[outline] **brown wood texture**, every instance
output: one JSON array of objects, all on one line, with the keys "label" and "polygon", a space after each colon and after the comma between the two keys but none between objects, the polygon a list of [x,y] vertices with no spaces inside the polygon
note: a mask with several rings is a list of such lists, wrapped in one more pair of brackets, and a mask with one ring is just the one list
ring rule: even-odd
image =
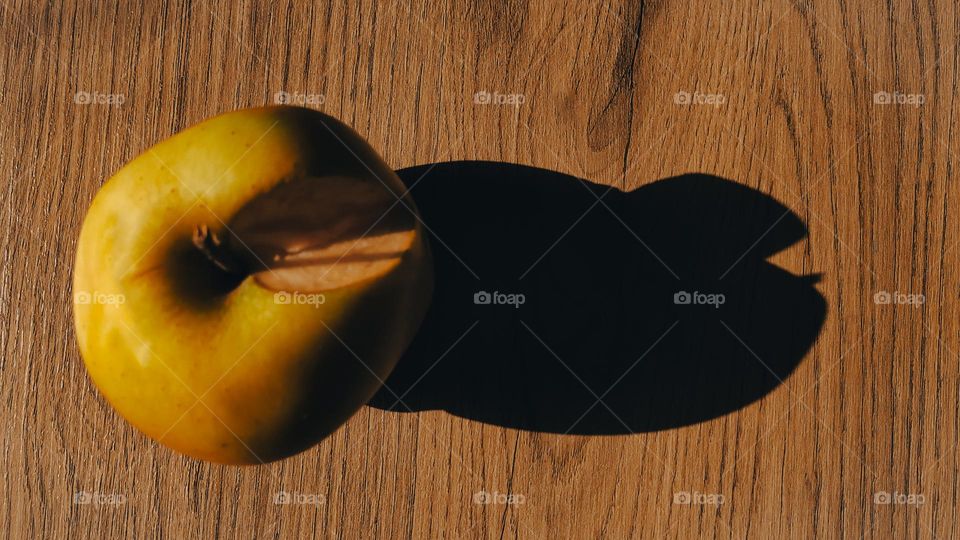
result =
[{"label": "brown wood texture", "polygon": [[[955,538],[960,537],[958,311],[957,165],[960,10],[952,1],[780,0],[769,2],[574,1],[196,2],[42,2],[4,0],[0,25],[0,115],[3,169],[0,298],[0,395],[3,409],[0,529],[7,538],[200,538],[775,538]],[[769,259],[795,275],[817,273],[827,308],[821,331],[787,380],[757,401],[694,425],[628,434],[563,434],[509,427],[436,410],[408,413],[365,407],[335,434],[304,454],[270,465],[242,468],[206,464],[176,454],[134,430],[104,401],[87,375],[75,342],[70,281],[79,228],[92,198],[110,175],[154,143],[219,112],[273,103],[278,92],[323,96],[318,108],[351,124],[396,168],[454,160],[486,160],[540,167],[629,191],[681,173],[700,172],[726,178],[774,198],[805,221],[810,235]],[[876,304],[874,294],[883,291],[925,295],[922,306]],[[523,95],[520,106],[474,103],[479,91]],[[319,504],[273,504],[279,491],[318,495]],[[877,92],[889,92],[893,104],[876,103]],[[479,491],[492,494],[489,505],[474,502]],[[551,245],[530,246],[531,261]],[[77,504],[76,493],[89,493],[92,503]],[[550,231],[563,247],[565,228]],[[676,103],[684,91],[693,103]]]}]

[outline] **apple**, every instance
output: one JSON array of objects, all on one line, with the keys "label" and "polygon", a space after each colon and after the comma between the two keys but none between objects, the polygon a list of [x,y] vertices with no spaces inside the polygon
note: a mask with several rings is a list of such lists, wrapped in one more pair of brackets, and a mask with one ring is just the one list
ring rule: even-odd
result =
[{"label": "apple", "polygon": [[432,261],[416,207],[397,176],[359,135],[338,120],[313,110],[295,107],[267,107],[225,113],[174,135],[128,163],[100,189],[86,215],[79,238],[74,274],[75,322],[80,351],[90,376],[109,403],[134,426],[170,448],[199,459],[228,464],[255,464],[280,459],[307,449],[337,429],[377,391],[413,337],[429,305],[433,284]]}]

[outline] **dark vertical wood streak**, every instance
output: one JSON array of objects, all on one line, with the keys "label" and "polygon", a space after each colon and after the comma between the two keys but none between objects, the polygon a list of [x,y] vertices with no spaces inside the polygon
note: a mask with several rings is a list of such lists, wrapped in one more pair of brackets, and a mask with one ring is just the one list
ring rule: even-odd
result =
[{"label": "dark vertical wood streak", "polygon": [[[290,70],[297,68],[291,65],[291,57],[293,53],[293,43],[299,41],[294,34],[294,24],[296,17],[293,4],[289,3],[285,12],[285,19],[284,35],[288,37],[287,41],[284,44],[284,52],[279,84],[281,88],[287,88]],[[302,80],[307,80],[309,62],[302,69],[301,73],[303,74]],[[304,88],[303,92],[310,92],[310,88]],[[309,48],[309,39],[306,44]],[[307,56],[307,63],[309,60],[309,56]]]},{"label": "dark vertical wood streak", "polygon": [[[936,512],[930,520],[934,523],[949,523],[949,532],[946,537],[956,536],[958,527],[957,516],[958,511],[956,502],[960,497],[958,490],[958,483],[954,480],[950,495],[941,506],[951,510],[949,519],[938,518]],[[947,123],[946,149],[958,147],[953,143],[955,122],[954,113],[956,109],[956,91],[951,91],[947,109],[950,113]],[[946,226],[949,220],[947,212],[949,197],[944,197],[942,212],[942,223],[941,246],[951,246],[955,243],[956,238],[952,238],[947,242],[947,230],[957,230],[956,224],[953,228]],[[949,87],[955,89],[960,82],[960,49],[956,45],[953,49],[953,67],[951,71],[953,78]],[[960,446],[960,415],[954,415],[954,439],[948,452],[954,452],[954,466],[956,467],[957,454],[955,450]],[[956,185],[953,173],[953,155],[947,151],[945,160],[946,178],[945,185]],[[946,252],[947,247],[940,252],[940,270],[947,269]],[[942,298],[959,298],[960,294],[956,293],[951,294],[941,286],[944,291]],[[954,16],[954,32],[960,31],[960,17]],[[941,310],[938,329],[945,328],[943,317],[947,310]],[[938,362],[937,380],[941,382],[945,378],[939,369],[943,362]],[[939,404],[941,395],[941,389],[938,384],[936,396]],[[945,395],[954,395],[952,388],[948,388]],[[942,416],[948,419],[949,416],[938,414],[938,418]],[[956,365],[950,362],[948,356],[948,366]],[[955,333],[952,337],[959,337],[960,333]],[[955,393],[960,395],[960,387]],[[938,470],[943,465],[937,463]],[[956,353],[950,350],[951,356]]]},{"label": "dark vertical wood streak", "polygon": [[[516,470],[516,464],[520,438],[520,434],[518,431],[515,436],[514,446],[512,454],[512,460],[509,473],[506,484],[506,492],[508,495],[513,494],[514,475]],[[510,505],[505,505],[502,513],[499,538],[503,540],[506,528],[507,516],[510,509]]]}]

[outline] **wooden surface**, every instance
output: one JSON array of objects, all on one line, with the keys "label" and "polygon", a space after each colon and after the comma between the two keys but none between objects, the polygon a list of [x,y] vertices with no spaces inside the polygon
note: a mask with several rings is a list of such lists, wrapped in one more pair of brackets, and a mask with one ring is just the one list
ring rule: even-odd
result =
[{"label": "wooden surface", "polygon": [[[958,311],[957,181],[960,12],[954,2],[783,1],[698,3],[596,1],[258,3],[248,2],[47,3],[5,0],[0,25],[0,163],[8,180],[0,193],[2,258],[0,285],[0,402],[3,408],[0,530],[8,537],[341,538],[643,538],[741,537],[950,538],[960,537]],[[517,427],[437,410],[408,413],[366,406],[332,437],[299,456],[267,466],[237,468],[204,464],[175,454],[135,431],[106,404],[87,376],[74,339],[70,278],[78,233],[86,208],[106,178],[152,144],[216,113],[274,102],[277,92],[322,95],[321,109],[350,123],[396,168],[454,160],[484,160],[535,166],[629,191],[687,171],[714,175],[769,195],[805,222],[809,235],[769,259],[794,275],[823,274],[816,287],[827,304],[822,326],[786,381],[753,403],[694,425],[606,434]],[[925,295],[922,306],[875,303],[880,291]],[[474,103],[479,91],[524,95],[520,106]],[[273,504],[279,491],[317,495],[318,504]],[[579,217],[571,213],[551,234],[563,250],[565,232]],[[875,104],[877,91],[911,103]],[[525,266],[552,245],[530,245]],[[435,339],[451,346],[467,326]],[[732,264],[754,242],[724,254]],[[90,493],[92,503],[75,504],[76,493]],[[677,92],[688,92],[694,104],[677,103]],[[481,491],[492,495],[489,505],[474,501]],[[877,504],[886,492],[894,504]]]}]

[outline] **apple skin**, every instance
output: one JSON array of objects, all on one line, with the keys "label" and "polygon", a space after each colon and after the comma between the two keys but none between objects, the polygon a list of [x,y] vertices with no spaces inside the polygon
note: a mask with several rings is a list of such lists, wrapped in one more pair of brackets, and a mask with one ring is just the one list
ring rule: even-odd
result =
[{"label": "apple skin", "polygon": [[[336,119],[310,109],[283,106],[243,110],[216,116],[157,144],[125,166],[101,188],[88,211],[79,238],[74,276],[74,294],[123,300],[111,302],[75,302],[75,322],[80,351],[92,380],[112,406],[141,431],[170,448],[196,458],[226,464],[256,464],[280,459],[305,450],[336,430],[379,389],[417,330],[429,304],[433,282],[431,256],[418,219],[412,244],[393,268],[379,277],[323,293],[323,304],[278,304],[274,291],[261,286],[250,276],[231,284],[190,242],[197,225],[221,226],[246,203],[289,177],[334,175],[370,180],[374,174],[396,194],[405,193],[399,178],[361,137]],[[415,213],[416,207],[407,193],[402,202]]]}]

